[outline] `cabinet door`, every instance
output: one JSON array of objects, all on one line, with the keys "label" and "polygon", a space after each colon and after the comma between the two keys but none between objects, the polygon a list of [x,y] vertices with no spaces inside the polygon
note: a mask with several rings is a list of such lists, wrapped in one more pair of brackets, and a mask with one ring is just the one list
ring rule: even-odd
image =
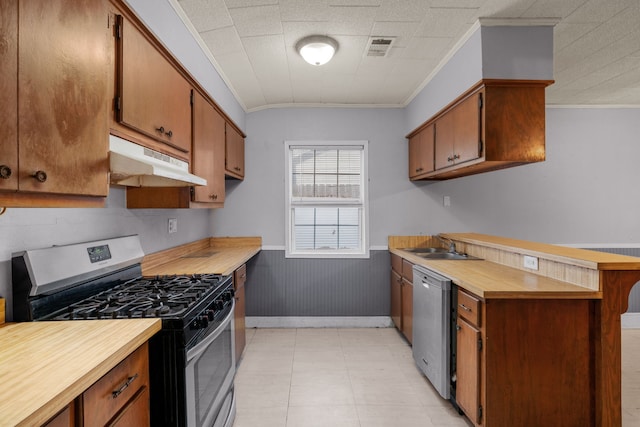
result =
[{"label": "cabinet door", "polygon": [[480,389],[479,385],[480,375],[480,354],[479,343],[481,336],[480,331],[463,319],[459,317],[457,321],[457,360],[456,373],[457,377],[456,390],[456,400],[459,406],[474,423],[479,423],[479,401]]},{"label": "cabinet door", "polygon": [[190,98],[191,86],[179,72],[133,24],[124,18],[120,18],[121,36],[119,40],[119,90],[120,108],[116,111],[119,122],[147,136],[185,153],[189,153],[191,145],[191,113]]},{"label": "cabinet door", "polygon": [[435,124],[436,128],[435,141],[435,169],[439,169],[468,161],[480,157],[480,142],[481,122],[480,93],[475,93],[458,104],[438,119]]},{"label": "cabinet door", "polygon": [[402,330],[402,286],[402,280],[401,276],[392,270],[391,273],[390,285],[391,295],[391,309],[390,307],[392,321],[399,330]]},{"label": "cabinet door", "polygon": [[455,128],[455,120],[453,110],[445,114],[435,122],[435,170],[440,169],[454,165],[454,150]]},{"label": "cabinet door", "polygon": [[45,423],[43,427],[73,427],[75,424],[75,406],[74,402],[72,402],[55,416],[47,422]]},{"label": "cabinet door", "polygon": [[236,303],[234,317],[235,334],[236,354],[236,363],[238,363],[241,357],[246,344],[245,310],[245,293],[246,271],[246,265],[243,265],[234,272],[234,279],[235,301]]},{"label": "cabinet door", "polygon": [[99,196],[106,196],[108,192],[108,110],[110,103],[108,95],[109,42],[108,14],[105,1],[100,0],[20,1],[18,54],[19,70],[18,82],[19,150],[19,190],[24,191]]},{"label": "cabinet door", "polygon": [[412,177],[424,174],[434,170],[434,133],[435,127],[433,123],[409,139],[409,176]]},{"label": "cabinet door", "polygon": [[413,329],[413,287],[412,283],[403,278],[402,283],[402,331],[409,343],[412,343]]},{"label": "cabinet door", "polygon": [[226,171],[232,176],[240,179],[244,178],[244,139],[240,133],[232,126],[226,123]]},{"label": "cabinet door", "polygon": [[109,427],[129,427],[133,426],[140,427],[150,426],[149,392],[147,387],[143,387],[126,405],[115,418],[106,425]]},{"label": "cabinet door", "polygon": [[204,97],[194,90],[193,107],[193,136],[192,169],[194,174],[207,179],[207,186],[194,186],[193,201],[204,202],[223,203],[225,195],[224,168],[225,120]]},{"label": "cabinet door", "polygon": [[453,111],[454,141],[453,143],[454,149],[453,155],[455,164],[464,162],[478,158],[480,155],[479,148],[481,125],[481,114],[480,101],[481,93],[475,93],[456,106]]},{"label": "cabinet door", "polygon": [[18,139],[17,128],[18,124],[17,113],[17,73],[18,67],[17,58],[18,52],[17,47],[18,25],[18,0],[2,0],[0,4],[0,50],[1,54],[0,69],[0,124],[0,190],[18,190]]}]

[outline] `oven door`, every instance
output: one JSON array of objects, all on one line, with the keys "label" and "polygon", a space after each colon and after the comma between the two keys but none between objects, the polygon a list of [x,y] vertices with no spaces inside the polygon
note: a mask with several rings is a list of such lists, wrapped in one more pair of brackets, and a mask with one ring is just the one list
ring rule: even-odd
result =
[{"label": "oven door", "polygon": [[233,392],[233,381],[235,373],[234,313],[235,305],[234,300],[230,310],[224,317],[221,323],[213,330],[208,332],[194,347],[187,350],[186,373],[186,393],[187,427],[203,427],[232,425],[235,411],[235,402]]}]

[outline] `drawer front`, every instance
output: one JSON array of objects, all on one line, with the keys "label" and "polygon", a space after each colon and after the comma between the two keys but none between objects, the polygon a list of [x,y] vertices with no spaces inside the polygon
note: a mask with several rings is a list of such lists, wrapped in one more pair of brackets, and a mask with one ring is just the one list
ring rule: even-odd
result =
[{"label": "drawer front", "polygon": [[471,323],[477,326],[481,326],[481,319],[480,314],[481,306],[481,302],[478,298],[459,289],[458,292],[458,307],[457,305],[458,316],[464,318]]},{"label": "drawer front", "polygon": [[246,264],[243,264],[242,266],[235,270],[234,275],[234,290],[237,291],[242,288],[245,284],[246,280]]},{"label": "drawer front", "polygon": [[84,427],[103,426],[121,410],[142,387],[149,388],[148,359],[148,344],[145,343],[82,394]]},{"label": "drawer front", "polygon": [[395,254],[390,254],[391,258],[391,265],[393,270],[400,275],[402,274],[402,263],[403,259],[399,256]]},{"label": "drawer front", "polygon": [[403,259],[402,266],[402,276],[410,282],[413,283],[413,266],[414,264],[408,261]]}]

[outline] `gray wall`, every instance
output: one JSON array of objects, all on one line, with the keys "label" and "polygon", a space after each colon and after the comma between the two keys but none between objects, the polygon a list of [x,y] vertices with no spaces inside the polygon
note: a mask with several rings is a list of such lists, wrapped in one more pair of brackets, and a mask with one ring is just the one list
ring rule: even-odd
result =
[{"label": "gray wall", "polygon": [[[195,209],[169,210],[125,210],[125,192],[123,188],[111,186],[106,208],[78,209],[64,208],[44,209],[8,208],[5,214],[0,217],[0,296],[7,298],[7,318],[12,319],[11,276],[10,260],[12,252],[80,242],[133,234],[139,234],[144,253],[150,253],[210,236],[210,211]],[[168,234],[168,218],[178,218],[178,233]]]}]

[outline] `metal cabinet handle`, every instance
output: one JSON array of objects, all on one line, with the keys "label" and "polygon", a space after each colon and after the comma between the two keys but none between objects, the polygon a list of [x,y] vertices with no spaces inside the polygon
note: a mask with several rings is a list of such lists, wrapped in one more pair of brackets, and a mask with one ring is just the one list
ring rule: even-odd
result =
[{"label": "metal cabinet handle", "polygon": [[126,382],[119,388],[116,390],[112,391],[112,398],[114,399],[118,397],[121,394],[133,383],[138,376],[138,374],[137,373],[132,376],[128,378]]},{"label": "metal cabinet handle", "polygon": [[455,159],[451,156],[449,156],[448,158],[447,156],[447,161],[450,162],[451,162]]},{"label": "metal cabinet handle", "polygon": [[44,183],[47,179],[47,175],[46,172],[39,170],[32,175],[37,181]]},{"label": "metal cabinet handle", "polygon": [[456,325],[456,330],[459,331],[463,328],[459,325]]},{"label": "metal cabinet handle", "polygon": [[459,307],[466,311],[470,312],[472,311],[471,308],[467,307],[463,304],[459,304]]},{"label": "metal cabinet handle", "polygon": [[10,167],[5,165],[0,165],[0,179],[9,179],[12,173],[12,171]]},{"label": "metal cabinet handle", "polygon": [[217,196],[218,198],[217,194],[213,194],[209,195],[209,198],[212,200],[217,200]]},{"label": "metal cabinet handle", "polygon": [[164,133],[165,130],[163,126],[158,127],[160,128],[156,128],[156,132],[157,131],[160,133]]},{"label": "metal cabinet handle", "polygon": [[167,135],[165,136],[172,137],[173,133],[170,129],[169,131],[164,134]]},{"label": "metal cabinet handle", "polygon": [[454,160],[459,159],[460,159],[460,155],[458,154],[454,154],[453,158]]}]

